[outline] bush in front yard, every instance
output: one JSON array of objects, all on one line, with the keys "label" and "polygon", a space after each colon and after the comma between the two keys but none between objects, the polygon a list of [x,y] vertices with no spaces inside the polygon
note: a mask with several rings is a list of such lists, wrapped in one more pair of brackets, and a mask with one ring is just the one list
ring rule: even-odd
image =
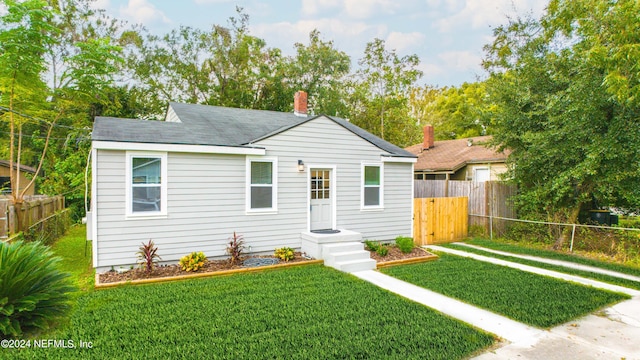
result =
[{"label": "bush in front yard", "polygon": [[191,271],[197,271],[205,265],[207,261],[207,259],[203,252],[192,252],[191,254],[184,256],[180,259],[179,264],[180,268],[184,271],[190,272]]},{"label": "bush in front yard", "polygon": [[413,250],[414,246],[414,243],[413,238],[409,237],[405,237],[399,236],[395,239],[396,245],[403,253],[409,253]]},{"label": "bush in front yard", "polygon": [[59,270],[58,263],[60,259],[54,256],[48,247],[38,242],[29,242],[17,241],[12,243],[0,242],[0,334],[4,337],[17,337],[28,331],[36,329],[46,329],[55,319],[65,316],[71,307],[70,301],[71,293],[75,290],[70,279],[70,275]]}]

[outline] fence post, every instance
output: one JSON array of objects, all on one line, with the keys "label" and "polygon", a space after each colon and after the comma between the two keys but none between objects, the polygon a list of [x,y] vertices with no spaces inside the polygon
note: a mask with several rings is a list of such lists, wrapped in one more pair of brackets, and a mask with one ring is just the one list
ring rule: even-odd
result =
[{"label": "fence post", "polygon": [[573,250],[574,239],[576,227],[576,224],[573,224],[572,227],[572,231],[570,247],[570,252],[574,251]]}]

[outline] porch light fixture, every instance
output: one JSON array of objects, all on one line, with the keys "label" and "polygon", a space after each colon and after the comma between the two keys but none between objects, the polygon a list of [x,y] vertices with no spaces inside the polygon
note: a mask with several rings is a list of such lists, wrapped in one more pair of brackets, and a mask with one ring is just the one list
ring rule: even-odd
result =
[{"label": "porch light fixture", "polygon": [[303,172],[304,170],[304,164],[302,160],[298,160],[298,164],[297,167],[299,172]]}]

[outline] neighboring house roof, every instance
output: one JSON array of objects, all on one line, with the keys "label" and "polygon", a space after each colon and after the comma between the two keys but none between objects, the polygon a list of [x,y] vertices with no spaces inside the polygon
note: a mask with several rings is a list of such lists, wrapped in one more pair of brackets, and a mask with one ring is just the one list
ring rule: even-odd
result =
[{"label": "neighboring house roof", "polygon": [[[288,113],[263,110],[253,110],[203,105],[172,103],[168,105],[179,118],[179,122],[151,121],[105,117],[99,117],[95,119],[92,135],[92,140],[146,143],[156,143],[198,145],[208,145],[242,147],[254,147],[253,143],[270,137],[316,118],[318,116],[298,116],[293,113]],[[415,157],[414,155],[392,144],[373,135],[341,118],[324,116],[379,148],[394,156],[407,157]]]},{"label": "neighboring house roof", "polygon": [[[435,141],[433,147],[428,149],[423,150],[423,144],[421,143],[406,148],[407,151],[418,156],[417,162],[414,166],[414,171],[449,172],[454,172],[468,164],[477,163],[484,163],[505,162],[509,153],[509,151],[499,152],[489,147],[483,146],[493,137],[489,136],[482,136],[465,139]],[[471,146],[468,145],[471,140]]]},{"label": "neighboring house roof", "polygon": [[[21,171],[29,173],[35,174],[36,170],[35,168],[21,164],[20,167]],[[10,162],[7,160],[0,160],[0,166],[7,167],[7,168],[10,166]],[[14,161],[13,165],[14,170],[15,169],[17,164]]]}]

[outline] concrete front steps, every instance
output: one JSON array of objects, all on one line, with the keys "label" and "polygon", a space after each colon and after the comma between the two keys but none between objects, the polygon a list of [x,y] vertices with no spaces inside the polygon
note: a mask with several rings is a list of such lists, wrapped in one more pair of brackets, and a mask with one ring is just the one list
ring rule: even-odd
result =
[{"label": "concrete front steps", "polygon": [[371,270],[376,268],[376,261],[370,258],[369,252],[364,250],[364,246],[361,234],[350,230],[340,229],[340,232],[327,234],[321,233],[305,232],[301,234],[302,246],[302,251],[317,259],[323,259],[326,265],[345,272],[353,272],[367,270]]},{"label": "concrete front steps", "polygon": [[349,273],[367,270],[372,270],[376,268],[376,261],[370,258],[369,252],[365,250],[363,243],[357,242],[346,242],[342,243],[336,243],[323,245],[323,258],[325,261],[325,266],[329,266],[341,271]]}]

